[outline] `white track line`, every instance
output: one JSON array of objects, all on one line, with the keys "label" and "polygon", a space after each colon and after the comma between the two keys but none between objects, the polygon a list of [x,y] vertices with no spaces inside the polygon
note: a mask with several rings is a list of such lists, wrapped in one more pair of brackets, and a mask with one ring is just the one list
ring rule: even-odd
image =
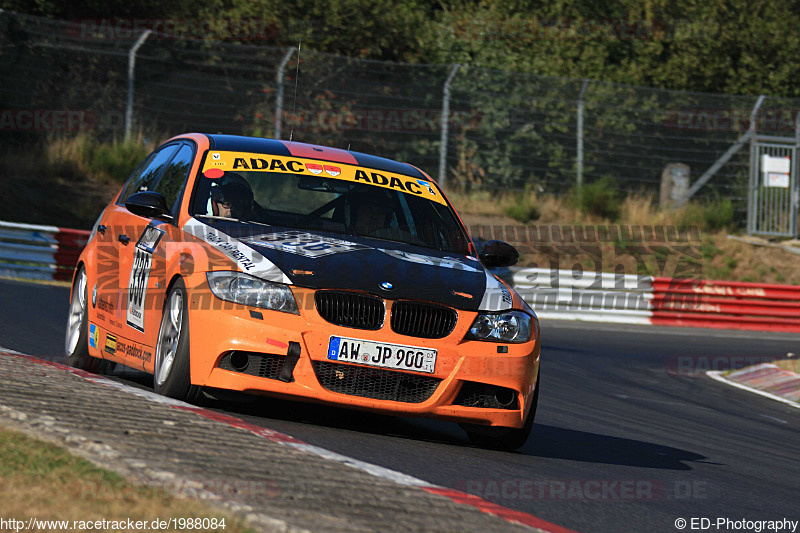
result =
[{"label": "white track line", "polygon": [[722,383],[724,383],[737,388],[749,391],[754,393],[789,405],[795,408],[800,408],[800,403],[770,393],[726,379],[721,371],[708,371],[706,374],[711,378]]}]

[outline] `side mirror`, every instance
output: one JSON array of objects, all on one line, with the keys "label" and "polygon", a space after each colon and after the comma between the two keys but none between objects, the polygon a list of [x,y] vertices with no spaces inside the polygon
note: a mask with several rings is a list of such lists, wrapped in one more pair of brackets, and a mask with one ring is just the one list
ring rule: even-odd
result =
[{"label": "side mirror", "polygon": [[488,268],[508,267],[516,264],[519,258],[519,252],[512,246],[502,241],[492,240],[483,244],[481,251],[480,249],[479,257],[482,263]]},{"label": "side mirror", "polygon": [[125,207],[132,213],[145,218],[152,218],[172,221],[172,217],[169,213],[165,198],[161,194],[151,191],[143,191],[132,195],[125,201]]}]

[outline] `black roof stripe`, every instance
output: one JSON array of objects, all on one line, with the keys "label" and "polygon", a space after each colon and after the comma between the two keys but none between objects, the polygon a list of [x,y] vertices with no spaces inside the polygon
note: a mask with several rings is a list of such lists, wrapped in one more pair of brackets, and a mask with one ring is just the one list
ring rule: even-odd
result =
[{"label": "black roof stripe", "polygon": [[[280,141],[272,139],[216,134],[209,134],[210,149],[222,151],[236,151],[268,154],[286,156],[293,156],[288,148]],[[385,158],[357,152],[349,152],[362,167],[405,175],[421,179],[426,179],[424,175],[411,165]]]},{"label": "black roof stripe", "polygon": [[210,142],[210,149],[222,151],[234,151],[260,153],[285,156],[291,156],[290,150],[281,142],[271,139],[240,136],[228,135],[223,135],[208,135]]},{"label": "black roof stripe", "polygon": [[384,158],[362,153],[351,152],[358,162],[360,166],[373,169],[381,170],[398,174],[402,174],[421,179],[425,179],[424,175],[411,165]]}]

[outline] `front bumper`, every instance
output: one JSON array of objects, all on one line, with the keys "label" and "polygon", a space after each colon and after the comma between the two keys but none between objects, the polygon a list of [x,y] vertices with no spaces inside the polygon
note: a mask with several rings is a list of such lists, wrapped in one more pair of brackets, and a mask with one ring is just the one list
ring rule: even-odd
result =
[{"label": "front bumper", "polygon": [[[440,339],[425,339],[401,335],[392,331],[388,318],[379,330],[363,330],[334,325],[326,321],[317,313],[314,303],[314,290],[292,287],[300,309],[300,316],[222,302],[206,290],[189,291],[189,321],[192,383],[201,386],[331,404],[395,415],[422,416],[468,423],[521,428],[535,390],[540,348],[538,323],[534,329],[534,339],[521,345],[462,340],[477,313],[460,311],[457,324],[449,335]],[[326,360],[330,336],[346,337],[434,349],[438,352],[434,373],[408,372]],[[514,397],[513,404],[504,407],[463,405],[462,389],[480,390],[485,385],[509,390],[503,393]],[[408,397],[373,393],[371,388],[352,384],[359,381],[363,384],[385,383],[385,387],[412,388],[417,392]],[[233,353],[247,354],[251,361],[265,360],[265,371],[257,371],[248,365],[248,370],[237,370],[230,364]],[[281,359],[288,359],[295,366],[290,372],[282,371]],[[433,392],[419,393],[418,387],[427,387]],[[500,346],[506,347],[508,353],[498,353]]]}]

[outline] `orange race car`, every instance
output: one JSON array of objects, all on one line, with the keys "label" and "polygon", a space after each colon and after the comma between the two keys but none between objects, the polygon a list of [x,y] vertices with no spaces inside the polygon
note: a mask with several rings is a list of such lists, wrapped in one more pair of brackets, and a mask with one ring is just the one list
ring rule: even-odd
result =
[{"label": "orange race car", "polygon": [[539,324],[533,311],[515,292],[486,268],[513,265],[519,254],[501,241],[488,241],[478,254],[456,212],[434,180],[413,166],[366,154],[294,142],[222,135],[188,134],[172,138],[153,152],[131,175],[116,198],[100,215],[75,270],[66,338],[67,363],[91,371],[99,371],[106,360],[153,373],[156,392],[190,402],[220,390],[255,393],[408,416],[425,416],[460,422],[472,441],[483,446],[510,449],[522,446],[530,433],[537,405],[540,345]]}]

